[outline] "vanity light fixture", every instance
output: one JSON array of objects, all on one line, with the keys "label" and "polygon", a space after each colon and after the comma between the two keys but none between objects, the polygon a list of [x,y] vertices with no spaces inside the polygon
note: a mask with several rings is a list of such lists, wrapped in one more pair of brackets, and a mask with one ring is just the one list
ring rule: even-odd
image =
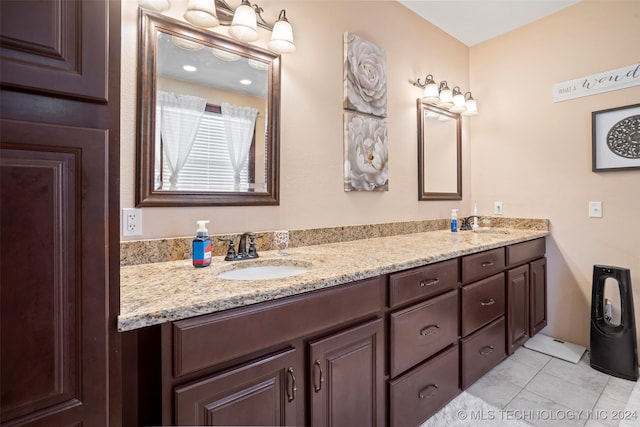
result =
[{"label": "vanity light fixture", "polygon": [[459,86],[454,86],[453,91],[449,87],[447,81],[443,80],[438,86],[432,74],[428,74],[423,82],[419,79],[410,83],[414,86],[424,89],[422,103],[435,105],[440,108],[446,109],[450,112],[469,116],[478,114],[477,104],[470,92],[463,93]]},{"label": "vanity light fixture", "polygon": [[478,114],[478,112],[477,105],[475,99],[472,97],[471,92],[466,92],[464,98],[465,96],[465,102],[466,110],[460,114],[467,116],[476,115]]},{"label": "vanity light fixture", "polygon": [[204,28],[209,28],[219,26],[220,22],[217,16],[217,13],[215,5],[215,0],[188,0],[187,8],[183,16],[185,20],[196,26]]},{"label": "vanity light fixture", "polygon": [[453,106],[453,94],[446,81],[442,81],[440,84],[439,93],[440,101],[435,105],[443,109],[447,109]]},{"label": "vanity light fixture", "polygon": [[466,109],[466,104],[465,97],[458,86],[455,86],[452,93],[452,97],[453,105],[449,109],[450,112],[459,113],[463,113]]},{"label": "vanity light fixture", "polygon": [[[277,21],[272,25],[266,22],[262,16],[263,9],[256,4],[251,4],[249,0],[245,0],[234,10],[223,0],[188,0],[186,11],[183,16],[186,21],[198,27],[205,28],[212,28],[220,25],[229,26],[229,35],[234,39],[245,42],[251,42],[258,39],[257,27],[260,26],[272,32],[271,38],[268,44],[269,49],[278,54],[293,53],[296,49],[293,39],[293,29],[286,17],[286,13],[284,9],[280,11]],[[136,0],[141,8],[158,12],[166,11],[170,6],[169,0]]]},{"label": "vanity light fixture", "polygon": [[[424,93],[422,101],[429,104],[436,103],[440,100],[438,87],[434,80],[432,75],[430,74],[426,76],[424,86]],[[421,81],[418,78],[418,87]]]},{"label": "vanity light fixture", "polygon": [[257,14],[263,10],[256,5],[254,10],[248,0],[242,0],[241,5],[236,10],[233,17],[232,23],[229,29],[229,35],[234,38],[240,41],[250,42],[258,39],[257,24]]}]

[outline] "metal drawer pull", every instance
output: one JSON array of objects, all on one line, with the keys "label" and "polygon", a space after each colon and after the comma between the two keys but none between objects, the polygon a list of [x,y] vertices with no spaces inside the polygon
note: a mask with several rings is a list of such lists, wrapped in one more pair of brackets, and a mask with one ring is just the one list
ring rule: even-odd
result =
[{"label": "metal drawer pull", "polygon": [[494,265],[494,262],[492,261],[482,262],[482,267],[488,267]]},{"label": "metal drawer pull", "polygon": [[[436,393],[438,389],[438,385],[436,384],[431,384],[426,387],[420,391],[419,390],[418,396],[420,399],[429,398],[433,397]],[[427,394],[426,393],[426,392],[431,389],[432,389],[431,393]]]},{"label": "metal drawer pull", "polygon": [[[290,380],[290,387],[287,387],[287,398],[288,402],[292,402],[295,398],[297,389],[296,386],[296,381],[293,368],[289,367],[287,371],[289,380]],[[291,392],[288,391],[291,390]]]},{"label": "metal drawer pull", "polygon": [[322,384],[324,380],[323,377],[323,373],[321,365],[319,360],[315,360],[314,363],[314,371],[317,369],[315,369],[317,366],[319,373],[319,380],[317,384],[315,380],[316,378],[315,374],[313,379],[314,385],[314,390],[316,393],[320,392],[322,388]]},{"label": "metal drawer pull", "polygon": [[485,356],[488,355],[494,351],[494,347],[492,346],[484,346],[479,352],[481,356]]},{"label": "metal drawer pull", "polygon": [[430,279],[427,281],[421,281],[420,284],[421,287],[426,287],[434,285],[439,283],[439,278],[434,278],[436,279]]},{"label": "metal drawer pull", "polygon": [[492,297],[491,299],[483,301],[481,303],[482,306],[490,306],[496,303],[495,302],[495,301]]},{"label": "metal drawer pull", "polygon": [[431,336],[437,334],[439,331],[440,326],[438,325],[430,325],[420,330],[420,335],[423,336]]}]

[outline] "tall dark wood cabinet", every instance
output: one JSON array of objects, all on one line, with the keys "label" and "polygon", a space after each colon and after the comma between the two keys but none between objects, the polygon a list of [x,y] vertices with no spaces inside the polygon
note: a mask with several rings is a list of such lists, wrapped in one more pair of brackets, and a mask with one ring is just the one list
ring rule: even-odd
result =
[{"label": "tall dark wood cabinet", "polygon": [[0,298],[0,424],[44,426],[78,425],[95,426],[119,425],[121,421],[119,339],[116,329],[116,318],[119,308],[119,135],[120,59],[120,0],[65,0],[21,1],[1,0],[0,5]]}]

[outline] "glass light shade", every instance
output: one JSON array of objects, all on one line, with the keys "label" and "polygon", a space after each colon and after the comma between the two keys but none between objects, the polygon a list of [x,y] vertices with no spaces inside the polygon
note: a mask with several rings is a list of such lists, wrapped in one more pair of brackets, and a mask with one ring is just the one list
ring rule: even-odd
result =
[{"label": "glass light shade", "polygon": [[138,0],[138,4],[141,8],[154,11],[161,12],[168,10],[170,6],[169,0]]},{"label": "glass light shade", "polygon": [[465,96],[461,93],[460,88],[456,86],[453,91],[453,106],[448,111],[455,113],[460,113],[466,110]]},{"label": "glass light shade", "polygon": [[424,91],[422,102],[431,104],[440,102],[440,100],[438,88],[434,81],[432,81],[426,85]]},{"label": "glass light shade", "polygon": [[284,15],[284,11],[283,9],[278,20],[274,25],[270,42],[268,44],[269,49],[276,53],[282,54],[295,52],[296,48],[293,41],[293,31],[290,24]]},{"label": "glass light shade", "polygon": [[477,104],[475,100],[474,99],[470,97],[470,98],[466,100],[466,110],[461,114],[466,116],[477,115],[478,113]]},{"label": "glass light shade", "polygon": [[188,0],[187,8],[183,16],[185,20],[196,26],[204,28],[209,28],[218,26],[220,23],[217,17],[217,12],[215,6],[215,0]]},{"label": "glass light shade", "polygon": [[[441,97],[440,101],[435,105],[441,108],[448,109],[453,106],[452,98],[450,94],[450,92],[448,96],[445,92],[445,96],[443,97],[441,92]],[[449,98],[449,101],[444,100]]]},{"label": "glass light shade", "polygon": [[242,4],[236,9],[229,31],[230,36],[236,39],[236,40],[248,42],[257,40],[258,38],[256,15],[255,11],[246,0],[243,0]]},{"label": "glass light shade", "polygon": [[446,81],[442,81],[440,85],[440,90],[439,94],[440,98],[440,102],[437,105],[438,107],[447,109],[453,106],[453,97],[452,92],[449,88]]}]

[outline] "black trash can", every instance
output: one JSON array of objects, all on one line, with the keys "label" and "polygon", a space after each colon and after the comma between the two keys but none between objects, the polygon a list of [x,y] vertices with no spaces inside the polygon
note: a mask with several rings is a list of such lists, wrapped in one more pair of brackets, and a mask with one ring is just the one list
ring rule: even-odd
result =
[{"label": "black trash can", "polygon": [[[638,380],[638,361],[636,332],[630,270],[617,267],[595,265],[593,275],[592,301],[591,308],[590,357],[590,363],[592,368],[616,377],[634,381]],[[620,324],[612,324],[606,316],[604,305],[605,281],[609,278],[616,279],[619,288],[621,308]]]}]

